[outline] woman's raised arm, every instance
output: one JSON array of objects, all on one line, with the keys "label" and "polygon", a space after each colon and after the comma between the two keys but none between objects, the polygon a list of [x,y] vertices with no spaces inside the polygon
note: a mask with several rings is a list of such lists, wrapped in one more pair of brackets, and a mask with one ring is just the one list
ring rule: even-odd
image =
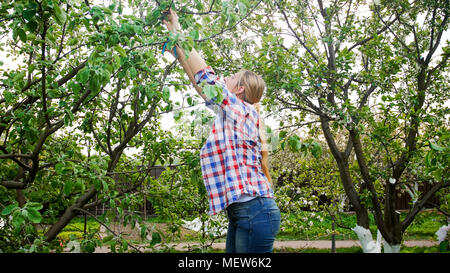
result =
[{"label": "woman's raised arm", "polygon": [[[189,54],[189,58],[186,58],[186,55],[183,49],[176,44],[176,54],[172,51],[170,51],[179,61],[183,68],[186,73],[187,73],[188,77],[201,97],[206,100],[207,99],[206,95],[202,92],[202,88],[196,84],[194,75],[198,72],[206,68],[207,64],[194,48],[192,50]],[[164,20],[163,21],[169,31],[177,33],[181,30],[181,28],[178,21],[178,17],[176,13],[170,8],[168,17],[168,21]]]}]

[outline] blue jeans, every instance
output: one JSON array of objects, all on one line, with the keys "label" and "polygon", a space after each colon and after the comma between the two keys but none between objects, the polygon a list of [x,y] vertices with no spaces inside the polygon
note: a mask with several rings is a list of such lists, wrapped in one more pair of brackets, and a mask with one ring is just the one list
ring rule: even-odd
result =
[{"label": "blue jeans", "polygon": [[249,201],[241,203],[233,203],[227,207],[227,211],[229,222],[226,244],[226,253],[259,253],[272,252],[275,238],[279,231],[280,225],[280,212],[273,198],[257,197]]}]

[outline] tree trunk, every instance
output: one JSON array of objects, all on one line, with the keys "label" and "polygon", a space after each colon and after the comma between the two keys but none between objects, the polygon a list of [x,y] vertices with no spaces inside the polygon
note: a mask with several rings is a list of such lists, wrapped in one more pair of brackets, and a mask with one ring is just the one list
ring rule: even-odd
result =
[{"label": "tree trunk", "polygon": [[[66,209],[64,213],[60,218],[57,223],[55,223],[45,235],[46,238],[45,241],[49,242],[55,239],[59,233],[78,213],[77,209],[82,209],[98,192],[94,186],[93,186],[83,195],[79,198],[75,204]],[[111,156],[111,160],[108,165],[107,172],[111,172],[114,170],[125,147],[123,144],[121,147],[116,148]]]},{"label": "tree trunk", "polygon": [[76,209],[83,208],[84,205],[92,198],[96,195],[97,191],[94,186],[92,187],[82,196],[78,199],[76,203],[68,208],[60,218],[57,223],[54,224],[45,235],[46,238],[45,241],[49,242],[55,239],[56,237],[59,233],[77,214],[78,213]]},{"label": "tree trunk", "polygon": [[353,184],[349,169],[347,156],[342,152],[338,148],[332,135],[330,130],[328,121],[323,117],[321,117],[321,127],[328,145],[337,164],[342,184],[345,192],[350,202],[355,209],[357,218],[357,225],[363,227],[367,229],[369,228],[369,221],[367,209],[361,204],[359,196]]},{"label": "tree trunk", "polygon": [[383,245],[384,247],[384,253],[399,253],[400,251],[400,249],[401,245],[399,244],[394,244],[392,245],[388,243],[385,241]]},{"label": "tree trunk", "polygon": [[370,230],[357,225],[356,227],[352,229],[357,235],[359,239],[364,253],[381,253],[381,247],[382,241],[383,239],[379,230],[377,232],[377,240],[373,242],[372,235],[370,231]]}]

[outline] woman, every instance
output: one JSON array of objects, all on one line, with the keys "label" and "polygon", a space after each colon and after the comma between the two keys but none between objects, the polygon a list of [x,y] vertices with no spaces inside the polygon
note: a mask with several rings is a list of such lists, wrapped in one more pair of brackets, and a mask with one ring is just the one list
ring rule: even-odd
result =
[{"label": "woman", "polygon": [[[200,96],[210,105],[218,106],[219,110],[210,135],[200,152],[200,160],[204,182],[209,196],[210,214],[216,214],[224,210],[227,211],[229,222],[226,245],[226,253],[271,252],[275,238],[280,226],[280,212],[275,202],[268,166],[268,153],[259,115],[259,103],[266,85],[262,78],[251,71],[243,70],[221,81],[194,48],[187,59],[182,47],[176,46],[171,53],[178,59]],[[212,85],[219,85],[223,93],[223,100],[219,102],[216,98],[209,99],[198,85],[203,82]],[[168,21],[163,21],[170,32],[177,32],[181,30],[176,13],[170,9],[168,16]]]}]

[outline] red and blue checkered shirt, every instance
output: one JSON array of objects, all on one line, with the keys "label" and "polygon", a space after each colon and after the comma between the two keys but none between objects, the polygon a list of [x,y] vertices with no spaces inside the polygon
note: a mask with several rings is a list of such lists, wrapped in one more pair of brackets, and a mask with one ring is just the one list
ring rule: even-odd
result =
[{"label": "red and blue checkered shirt", "polygon": [[215,74],[210,66],[194,74],[197,85],[204,81],[208,84],[221,86],[223,93],[223,101],[218,103],[216,98],[207,99],[206,105],[214,105],[220,107],[213,124],[211,132],[200,152],[200,160],[203,178],[209,198],[210,214],[214,215],[220,212],[243,195],[267,197],[273,198],[274,194],[269,182],[262,170],[261,161],[261,144],[259,136],[259,114],[252,105],[237,98],[235,94],[229,91],[224,83]]}]

